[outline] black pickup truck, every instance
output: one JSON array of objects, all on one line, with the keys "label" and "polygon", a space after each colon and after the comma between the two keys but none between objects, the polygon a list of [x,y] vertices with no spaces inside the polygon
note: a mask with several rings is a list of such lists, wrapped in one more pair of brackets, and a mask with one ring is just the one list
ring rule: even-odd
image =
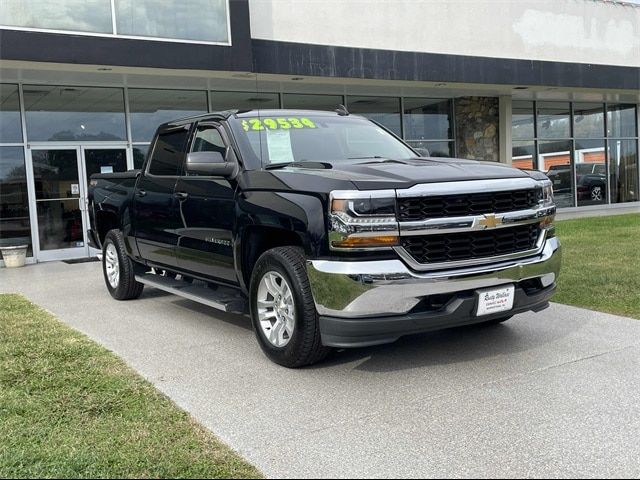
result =
[{"label": "black pickup truck", "polygon": [[544,310],[555,290],[561,255],[553,224],[556,209],[549,180],[539,172],[526,172],[500,164],[455,159],[425,158],[376,122],[341,111],[332,112],[281,110],[219,112],[160,125],[142,169],[119,174],[93,175],[90,182],[91,244],[103,251],[103,270],[107,288],[116,300],[139,298],[145,284],[230,312],[249,312],[259,344],[270,359],[289,368],[308,365],[323,359],[332,347],[360,347],[392,342],[404,335],[476,323],[499,323],[520,312]]}]

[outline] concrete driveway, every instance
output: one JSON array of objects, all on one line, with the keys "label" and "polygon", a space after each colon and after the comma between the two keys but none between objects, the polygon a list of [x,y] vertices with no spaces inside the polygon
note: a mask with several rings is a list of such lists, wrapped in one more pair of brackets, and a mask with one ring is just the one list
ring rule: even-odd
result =
[{"label": "concrete driveway", "polygon": [[320,366],[294,371],[279,367],[266,360],[253,338],[248,319],[229,315],[149,288],[138,301],[122,302],[113,301],[104,287],[99,263],[76,264],[51,263],[12,270],[0,269],[0,291],[21,293],[116,353],[214,433],[269,476],[300,477],[522,477],[639,477],[640,469],[640,321],[557,305],[538,315],[524,314],[501,326],[467,328],[406,338],[390,346],[337,352]]}]

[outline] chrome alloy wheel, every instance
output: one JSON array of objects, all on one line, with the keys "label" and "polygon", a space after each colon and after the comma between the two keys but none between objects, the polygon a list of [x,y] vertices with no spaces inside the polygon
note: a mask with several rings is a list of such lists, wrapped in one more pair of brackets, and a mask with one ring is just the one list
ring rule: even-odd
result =
[{"label": "chrome alloy wheel", "polygon": [[292,291],[289,285],[283,276],[274,271],[270,271],[264,274],[260,281],[257,292],[257,307],[258,319],[264,335],[273,346],[280,348],[285,347],[290,341],[293,335],[295,324],[295,305]]},{"label": "chrome alloy wheel", "polygon": [[113,243],[109,243],[106,248],[104,259],[107,278],[110,285],[113,289],[118,288],[119,282],[119,274],[120,274],[118,254],[115,246]]},{"label": "chrome alloy wheel", "polygon": [[602,201],[603,199],[603,194],[602,187],[598,186],[594,186],[591,190],[591,200],[596,201]]}]

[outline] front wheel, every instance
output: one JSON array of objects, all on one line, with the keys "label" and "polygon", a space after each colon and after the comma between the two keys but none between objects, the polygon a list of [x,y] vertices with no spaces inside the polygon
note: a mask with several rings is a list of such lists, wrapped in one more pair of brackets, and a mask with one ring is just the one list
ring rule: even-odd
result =
[{"label": "front wheel", "polygon": [[123,236],[121,232],[117,230],[110,230],[106,236],[103,245],[103,272],[107,288],[112,297],[118,300],[126,300],[138,298],[143,291],[144,285],[135,280],[135,265],[126,253]]},{"label": "front wheel", "polygon": [[251,314],[253,327],[258,341],[265,354],[274,362],[289,368],[296,368],[320,362],[331,350],[321,344],[318,316],[306,271],[305,258],[300,249],[293,247],[279,247],[267,251],[258,259],[251,278],[250,287]]}]

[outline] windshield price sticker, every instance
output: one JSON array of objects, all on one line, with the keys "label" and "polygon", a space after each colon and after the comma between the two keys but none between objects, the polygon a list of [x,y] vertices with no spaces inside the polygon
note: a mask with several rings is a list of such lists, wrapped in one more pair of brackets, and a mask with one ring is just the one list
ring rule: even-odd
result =
[{"label": "windshield price sticker", "polygon": [[267,129],[270,130],[286,130],[290,129],[317,128],[316,124],[308,118],[303,118],[290,117],[286,118],[266,118],[262,119],[254,118],[241,121],[244,131],[259,131]]}]

